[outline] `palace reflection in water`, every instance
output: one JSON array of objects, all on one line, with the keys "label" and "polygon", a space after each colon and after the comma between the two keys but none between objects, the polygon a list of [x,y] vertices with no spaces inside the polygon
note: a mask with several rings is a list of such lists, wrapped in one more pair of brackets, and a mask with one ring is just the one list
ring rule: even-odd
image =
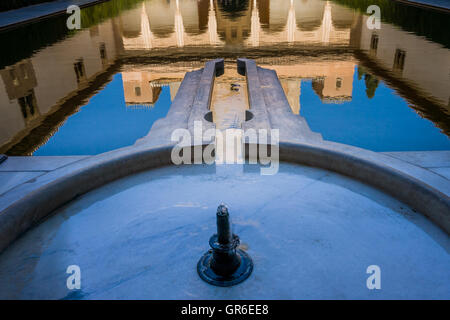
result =
[{"label": "palace reflection in water", "polygon": [[439,44],[384,22],[380,30],[369,30],[366,26],[367,17],[354,10],[330,1],[304,0],[151,0],[141,2],[132,8],[32,53],[26,58],[0,70],[0,153],[30,154],[49,139],[67,119],[84,105],[111,80],[114,74],[121,72],[124,108],[130,111],[139,108],[151,108],[157,103],[163,88],[167,87],[172,101],[186,71],[202,67],[205,60],[223,56],[230,62],[239,56],[253,57],[260,66],[276,70],[294,114],[300,114],[301,81],[311,81],[313,91],[323,103],[344,103],[352,100],[355,76],[364,77],[367,97],[372,98],[381,79],[397,90],[398,94],[423,116],[429,118],[444,132],[449,133],[450,99],[450,81],[447,74],[450,69],[450,51]]}]

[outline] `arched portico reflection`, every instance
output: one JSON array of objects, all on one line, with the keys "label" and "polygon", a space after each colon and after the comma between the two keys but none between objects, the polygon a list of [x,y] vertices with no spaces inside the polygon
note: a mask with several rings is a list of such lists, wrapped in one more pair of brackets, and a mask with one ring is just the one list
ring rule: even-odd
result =
[{"label": "arched portico reflection", "polygon": [[[249,45],[262,44],[269,44],[286,42],[289,43],[297,42],[302,43],[310,43],[328,45],[332,44],[349,45],[350,41],[351,27],[353,23],[353,15],[348,14],[346,17],[336,19],[339,21],[347,21],[348,27],[341,29],[334,28],[333,19],[335,13],[329,1],[313,1],[275,0],[271,2],[270,19],[270,27],[268,28],[261,24],[261,18],[257,24],[256,15],[252,12],[251,32],[252,36],[250,40],[245,43]],[[280,3],[279,7],[274,5]],[[253,5],[253,10],[257,8]],[[259,36],[257,39],[256,34]]]},{"label": "arched portico reflection", "polygon": [[155,37],[162,38],[166,38],[171,36],[174,31],[174,23],[175,19],[176,5],[175,1],[157,0],[150,1],[146,1],[145,5],[150,27]]},{"label": "arched portico reflection", "polygon": [[[128,39],[135,38],[139,37],[141,33],[141,14],[142,8],[134,8],[136,9],[129,10],[123,13],[120,18],[121,27],[122,35],[123,37]],[[145,7],[144,3],[143,5],[144,9]]]},{"label": "arched portico reflection", "polygon": [[137,8],[129,11],[121,17],[122,36],[125,50],[144,50],[154,48],[175,47],[205,45],[222,45],[226,44],[255,46],[279,43],[291,43],[296,42],[305,43],[350,45],[351,27],[354,23],[355,15],[351,10],[332,4],[328,1],[314,0],[301,1],[289,0],[273,0],[269,2],[265,0],[238,1],[212,0],[201,0],[195,4],[190,0],[183,1],[177,0],[153,0],[144,2],[141,8]]},{"label": "arched portico reflection", "polygon": [[347,29],[352,27],[352,26],[356,21],[356,19],[358,16],[357,12],[353,10],[349,10],[348,8],[337,5],[335,3],[331,3],[331,10],[333,14],[332,17],[332,21],[333,27],[339,30]]}]

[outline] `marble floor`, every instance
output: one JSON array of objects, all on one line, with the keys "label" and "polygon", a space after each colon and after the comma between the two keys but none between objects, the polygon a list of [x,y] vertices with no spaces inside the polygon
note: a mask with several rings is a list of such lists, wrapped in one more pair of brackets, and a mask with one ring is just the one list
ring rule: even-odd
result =
[{"label": "marble floor", "polygon": [[22,157],[9,157],[2,163],[0,163],[0,196],[5,193],[38,177],[52,171],[80,160],[85,158],[87,156],[38,156],[34,157],[24,156]]}]

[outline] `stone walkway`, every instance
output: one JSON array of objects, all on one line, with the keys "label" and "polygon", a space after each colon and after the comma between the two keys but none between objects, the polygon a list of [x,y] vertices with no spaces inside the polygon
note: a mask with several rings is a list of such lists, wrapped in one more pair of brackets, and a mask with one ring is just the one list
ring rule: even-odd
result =
[{"label": "stone walkway", "polygon": [[433,172],[440,175],[450,181],[450,151],[416,151],[414,152],[385,152],[384,154],[404,161],[423,168]]},{"label": "stone walkway", "polygon": [[76,5],[80,7],[85,7],[109,0],[58,0],[56,1],[48,2],[25,7],[19,9],[2,12],[0,12],[0,30],[12,27],[25,22],[32,22],[38,20],[43,19],[47,17],[57,15],[66,12],[67,8],[71,5]]},{"label": "stone walkway", "polygon": [[0,196],[10,190],[16,187],[27,183],[36,178],[49,172],[85,158],[85,156],[31,156],[33,157],[24,156],[22,157],[8,157],[4,162],[0,164]]}]

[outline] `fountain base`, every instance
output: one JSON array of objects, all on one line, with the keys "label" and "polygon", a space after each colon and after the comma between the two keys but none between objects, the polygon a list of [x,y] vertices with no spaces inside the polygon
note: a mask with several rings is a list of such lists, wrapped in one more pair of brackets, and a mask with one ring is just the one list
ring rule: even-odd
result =
[{"label": "fountain base", "polygon": [[213,250],[211,249],[206,253],[202,256],[198,263],[197,268],[198,273],[201,278],[208,283],[217,286],[226,287],[235,285],[241,283],[249,277],[253,270],[253,262],[251,258],[247,253],[240,249],[236,249],[236,254],[240,259],[240,264],[238,268],[231,274],[226,276],[218,275],[214,271],[211,267],[211,263],[213,258]]}]

